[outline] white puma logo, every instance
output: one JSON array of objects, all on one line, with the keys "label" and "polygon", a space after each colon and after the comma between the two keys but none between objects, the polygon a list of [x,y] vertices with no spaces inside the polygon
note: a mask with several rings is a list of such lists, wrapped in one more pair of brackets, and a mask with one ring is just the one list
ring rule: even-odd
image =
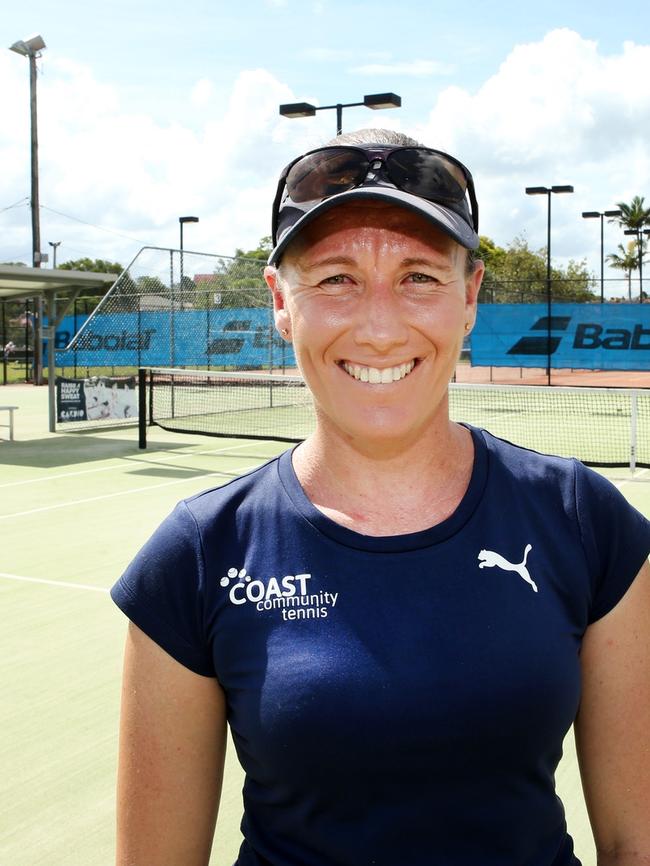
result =
[{"label": "white puma logo", "polygon": [[522,579],[528,583],[532,588],[534,592],[538,592],[537,586],[531,577],[526,566],[527,557],[532,548],[531,544],[527,544],[524,551],[523,559],[521,563],[511,563],[495,552],[487,550],[481,550],[478,555],[479,564],[479,568],[490,567],[496,566],[505,571],[513,571],[518,573]]}]

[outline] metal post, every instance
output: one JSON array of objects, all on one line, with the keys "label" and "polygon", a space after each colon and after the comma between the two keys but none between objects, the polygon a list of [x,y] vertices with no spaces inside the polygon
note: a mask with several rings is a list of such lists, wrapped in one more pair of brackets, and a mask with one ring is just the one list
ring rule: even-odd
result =
[{"label": "metal post", "polygon": [[630,470],[634,473],[636,466],[636,447],[637,433],[638,393],[637,391],[631,391],[631,414],[630,437]]},{"label": "metal post", "polygon": [[29,359],[30,355],[29,348],[29,299],[25,299],[25,333],[24,337],[25,351],[24,357],[25,367],[25,381],[29,382]]},{"label": "metal post", "polygon": [[3,384],[7,385],[7,357],[4,348],[8,341],[7,339],[6,326],[6,303],[3,299],[2,304],[2,340],[0,344],[0,349],[2,350],[3,364]]},{"label": "metal post", "polygon": [[56,326],[56,295],[53,293],[48,295],[47,304],[48,325],[47,329],[48,347],[48,394],[49,416],[49,432],[56,432],[56,387],[55,356]]},{"label": "metal post", "polygon": [[551,386],[551,314],[552,310],[551,297],[551,188],[547,192],[547,200],[548,204],[547,211],[547,385]]},{"label": "metal post", "polygon": [[30,75],[30,103],[31,125],[31,207],[32,229],[32,261],[34,267],[40,267],[40,212],[39,189],[38,160],[37,104],[37,81],[36,58],[35,52],[31,51],[28,56]]},{"label": "metal post", "polygon": [[602,305],[604,302],[604,213],[600,213],[600,232],[601,272],[601,293],[600,301]]},{"label": "metal post", "polygon": [[146,449],[147,445],[146,440],[146,410],[147,406],[146,395],[146,375],[147,371],[143,368],[139,368],[138,373],[138,398],[139,410],[138,414],[139,446],[140,449]]},{"label": "metal post", "polygon": [[169,364],[170,368],[174,366],[173,361],[174,353],[173,344],[174,340],[173,327],[173,313],[174,291],[173,254],[173,250],[170,250],[170,300],[169,323],[170,347]]},{"label": "metal post", "polygon": [[342,113],[343,105],[340,103],[336,103],[336,113],[337,133],[336,131],[337,136],[342,134]]},{"label": "metal post", "polygon": [[643,279],[642,275],[643,253],[643,233],[639,227],[638,241],[639,251],[639,263],[640,285],[640,294],[639,303],[643,303]]}]

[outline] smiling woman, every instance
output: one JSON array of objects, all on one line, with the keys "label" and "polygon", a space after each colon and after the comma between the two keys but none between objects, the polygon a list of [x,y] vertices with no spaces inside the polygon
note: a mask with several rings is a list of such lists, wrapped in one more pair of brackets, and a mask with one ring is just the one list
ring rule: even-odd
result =
[{"label": "smiling woman", "polygon": [[605,479],[574,461],[538,454],[449,419],[447,389],[465,335],[473,325],[483,265],[470,259],[478,244],[478,208],[471,174],[457,159],[394,133],[367,129],[294,159],[281,175],[273,210],[273,249],[265,275],[273,297],[277,330],[291,344],[316,406],[317,429],[306,441],[252,473],[179,504],[115,585],[112,596],[132,621],[126,647],[118,793],[118,865],[203,866],[208,862],[220,790],[227,723],[245,771],[243,841],[236,866],[579,866],[553,781],[566,731],[575,723],[585,790],[601,866],[637,866],[650,860],[650,755],[645,745],[650,714],[650,570],[650,525]]}]

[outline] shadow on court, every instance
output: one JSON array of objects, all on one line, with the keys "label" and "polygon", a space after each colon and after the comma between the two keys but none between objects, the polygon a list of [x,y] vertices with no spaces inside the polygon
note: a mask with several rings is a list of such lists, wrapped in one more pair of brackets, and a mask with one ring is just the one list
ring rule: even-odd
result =
[{"label": "shadow on court", "polygon": [[[141,454],[135,441],[99,436],[91,437],[86,434],[62,435],[24,441],[2,442],[0,446],[0,464],[41,468],[51,468],[131,456]],[[175,445],[168,442],[160,447],[166,451],[182,449],[185,445]],[[152,450],[156,447],[154,442],[150,444]]]}]

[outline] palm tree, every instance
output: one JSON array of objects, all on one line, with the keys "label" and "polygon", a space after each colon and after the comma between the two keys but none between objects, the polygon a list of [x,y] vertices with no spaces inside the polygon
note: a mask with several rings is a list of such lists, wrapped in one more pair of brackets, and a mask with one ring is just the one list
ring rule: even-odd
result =
[{"label": "palm tree", "polygon": [[609,220],[609,222],[614,222],[627,229],[634,229],[641,228],[647,224],[650,224],[650,207],[644,207],[644,196],[634,196],[632,200],[629,204],[622,202],[617,203],[616,207],[621,211],[621,216]]},{"label": "palm tree", "polygon": [[620,253],[611,253],[606,256],[607,261],[612,268],[623,271],[627,277],[628,283],[628,298],[631,302],[631,278],[632,272],[638,268],[639,262],[636,241],[630,241],[625,248],[620,242],[617,248]]}]

